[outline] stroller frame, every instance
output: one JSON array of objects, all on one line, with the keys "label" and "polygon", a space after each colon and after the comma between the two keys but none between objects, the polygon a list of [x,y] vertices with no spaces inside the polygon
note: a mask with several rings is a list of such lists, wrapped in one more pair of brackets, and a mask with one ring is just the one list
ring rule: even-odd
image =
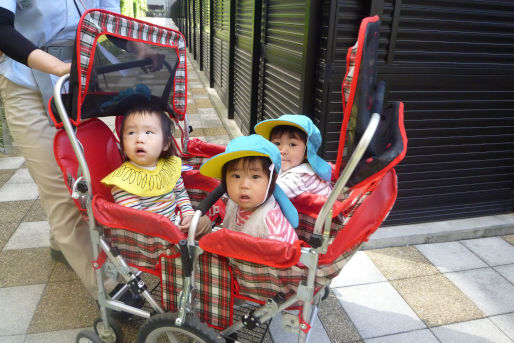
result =
[{"label": "stroller frame", "polygon": [[[198,259],[207,250],[194,237],[199,219],[224,192],[220,186],[201,202],[193,218],[187,239],[182,239],[178,244],[183,271],[182,280],[182,289],[179,295],[177,315],[167,317],[164,310],[155,300],[140,277],[141,271],[134,273],[116,247],[111,247],[103,235],[103,228],[95,217],[92,198],[93,182],[82,146],[77,137],[76,131],[68,114],[60,92],[70,76],[66,75],[59,79],[54,89],[54,104],[74,153],[76,157],[81,175],[72,185],[72,197],[85,203],[88,220],[98,287],[98,301],[102,320],[95,322],[95,330],[102,341],[110,342],[121,342],[122,332],[110,316],[108,310],[123,311],[149,320],[158,325],[142,327],[139,336],[139,342],[152,342],[156,335],[164,331],[173,342],[174,331],[186,332],[203,342],[211,342],[233,341],[235,333],[244,328],[251,329],[260,326],[282,311],[294,307],[300,309],[300,315],[290,321],[290,328],[298,332],[298,343],[308,342],[310,330],[317,312],[317,307],[328,290],[329,281],[320,286],[316,286],[316,275],[322,255],[329,250],[333,217],[335,204],[341,194],[366,181],[374,182],[380,180],[373,174],[366,174],[357,181],[353,180],[356,172],[365,168],[360,164],[365,156],[369,158],[368,150],[380,129],[385,88],[384,83],[379,83],[374,93],[373,104],[367,114],[366,125],[344,166],[331,194],[326,200],[315,220],[313,231],[308,243],[310,247],[304,246],[300,248],[299,262],[307,268],[306,279],[298,282],[296,293],[286,295],[280,292],[264,301],[261,307],[248,313],[239,321],[217,332],[203,323],[190,321],[196,311],[195,302],[197,290],[195,288],[195,272],[199,266]],[[109,300],[103,285],[102,265],[106,265],[108,274],[121,276],[126,285]],[[135,293],[142,295],[156,314],[127,305],[118,300],[129,288]],[[403,125],[403,111],[394,125],[399,124],[403,143],[403,151],[381,166],[378,173],[381,179],[405,155],[406,141]],[[186,139],[182,152],[187,152],[188,128],[186,114],[182,113],[185,124],[182,142]],[[354,253],[363,241],[353,242],[344,257]],[[352,104],[346,104],[345,117],[352,109]],[[360,31],[359,40],[364,41]],[[368,234],[377,229],[376,225]],[[82,337],[91,337],[82,333]],[[404,105],[399,105],[401,112]]]}]

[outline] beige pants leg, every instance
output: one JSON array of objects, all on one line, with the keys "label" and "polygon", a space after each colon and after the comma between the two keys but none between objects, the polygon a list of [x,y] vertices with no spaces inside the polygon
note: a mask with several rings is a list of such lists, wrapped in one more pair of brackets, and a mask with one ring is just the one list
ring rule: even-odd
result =
[{"label": "beige pants leg", "polygon": [[[68,262],[95,299],[97,294],[96,278],[94,270],[91,265],[92,253],[91,243],[87,223],[83,221],[64,183],[61,171],[55,160],[53,152],[53,141],[56,129],[50,125],[42,101],[40,93],[17,85],[0,75],[0,97],[3,98],[7,123],[14,141],[17,145],[25,159],[31,176],[37,185],[41,202],[50,224],[50,239],[53,248],[61,250]],[[106,285],[107,291],[113,288],[112,284]]]}]

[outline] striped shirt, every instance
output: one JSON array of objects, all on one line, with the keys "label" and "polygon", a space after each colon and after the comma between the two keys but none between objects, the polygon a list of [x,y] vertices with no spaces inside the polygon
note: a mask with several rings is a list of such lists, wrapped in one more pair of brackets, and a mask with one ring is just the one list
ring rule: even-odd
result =
[{"label": "striped shirt", "polygon": [[303,193],[312,193],[323,196],[328,196],[332,189],[330,182],[325,181],[319,177],[308,163],[303,163],[286,171],[280,173],[277,180],[277,183],[283,190],[289,198],[294,198]]},{"label": "striped shirt", "polygon": [[182,218],[188,215],[194,215],[194,211],[185,187],[182,177],[179,178],[174,189],[168,193],[159,196],[141,197],[130,193],[116,186],[115,186],[110,190],[116,203],[124,206],[159,214],[166,216],[173,222],[177,224],[180,219],[175,213],[178,206],[182,215]]},{"label": "striped shirt", "polygon": [[[227,228],[237,231],[243,232],[260,238],[271,239],[290,243],[291,244],[298,240],[296,232],[282,212],[280,207],[272,195],[265,203],[261,205],[254,211],[249,211],[241,210],[231,199],[227,206],[227,210],[224,224],[228,224]],[[227,217],[232,215],[235,209],[235,222],[230,221]],[[260,226],[264,224],[264,233],[261,233]],[[264,217],[264,223],[262,223],[262,214]],[[261,211],[267,212],[262,213]]]}]

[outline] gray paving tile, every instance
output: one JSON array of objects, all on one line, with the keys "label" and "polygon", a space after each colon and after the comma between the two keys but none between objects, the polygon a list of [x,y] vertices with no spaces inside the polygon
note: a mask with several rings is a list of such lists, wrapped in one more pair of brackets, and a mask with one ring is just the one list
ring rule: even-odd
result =
[{"label": "gray paving tile", "polygon": [[38,198],[38,192],[36,184],[32,183],[20,183],[18,184],[14,183],[10,183],[10,180],[0,188],[0,202],[28,200],[34,200]]},{"label": "gray paving tile", "polygon": [[81,328],[91,326],[94,320],[98,315],[98,311],[96,303],[78,279],[74,281],[54,283],[50,282],[47,285],[35,312],[30,326],[26,332],[30,334]]},{"label": "gray paving tile", "polygon": [[483,318],[484,314],[470,299],[442,274],[390,281],[392,285],[423,322],[429,327],[437,326]]},{"label": "gray paving tile", "polygon": [[15,171],[16,170],[12,170],[8,169],[10,170],[0,170],[0,187],[1,187],[14,175]]},{"label": "gray paving tile", "polygon": [[365,251],[368,256],[388,280],[391,280],[430,275],[439,274],[439,271],[431,264],[429,260],[422,255],[414,246],[408,246],[404,247],[399,247],[370,250]]},{"label": "gray paving tile", "polygon": [[514,285],[507,281],[499,274],[491,268],[480,269],[450,273],[444,274],[464,293],[488,316],[507,313],[514,312]]},{"label": "gray paving tile", "polygon": [[28,211],[23,219],[24,222],[47,221],[48,219],[43,209],[39,200],[36,200]]},{"label": "gray paving tile", "polygon": [[9,183],[17,184],[34,183],[33,179],[31,177],[29,172],[27,168],[21,168],[16,171],[9,181]]},{"label": "gray paving tile", "polygon": [[0,250],[2,249],[10,238],[13,233],[15,232],[18,225],[16,222],[9,222],[3,223],[5,222],[0,222]]},{"label": "gray paving tile", "polygon": [[387,282],[378,283],[340,288],[333,289],[333,291],[357,329],[361,337],[365,339],[394,334],[418,329],[427,328],[423,323],[392,286]]},{"label": "gray paving tile", "polygon": [[318,315],[322,324],[330,339],[333,343],[338,342],[353,342],[360,341],[360,335],[334,294],[330,292],[328,297],[320,304]]},{"label": "gray paving tile", "polygon": [[444,243],[440,243],[416,245],[416,247],[440,272],[450,272],[473,269],[487,267],[487,264],[480,259],[468,249],[459,242],[448,242]]},{"label": "gray paving tile", "polygon": [[[52,343],[61,342],[65,343],[70,342],[75,342],[76,336],[82,329],[75,329],[71,330],[67,330],[46,332],[45,333],[31,334],[27,335],[24,343]],[[93,329],[91,328],[83,328],[86,329]]]},{"label": "gray paving tile", "polygon": [[24,343],[25,341],[26,336],[24,335],[14,335],[12,336],[0,336],[0,343]]},{"label": "gray paving tile", "polygon": [[363,251],[357,251],[354,255],[343,268],[338,276],[333,279],[330,286],[332,288],[341,287],[364,284],[387,281],[387,280],[369,258]]},{"label": "gray paving tile", "polygon": [[[273,318],[269,327],[270,334],[274,342],[287,343],[294,343],[298,341],[298,335],[294,333],[290,332],[286,330],[282,327],[282,317],[280,314]],[[331,342],[322,325],[318,317],[316,317],[312,326],[310,334],[311,335],[311,339],[318,343],[331,343]]]},{"label": "gray paving tile", "polygon": [[509,235],[501,237],[503,239],[507,242],[513,246],[514,246],[514,233],[513,235]]},{"label": "gray paving tile", "polygon": [[488,238],[484,238],[461,241],[465,246],[491,266],[514,263],[514,247],[501,238],[499,237],[490,237]]},{"label": "gray paving tile", "polygon": [[494,269],[509,281],[514,284],[514,264],[509,264],[511,265],[505,265],[494,267]]},{"label": "gray paving tile", "polygon": [[488,319],[478,319],[480,320],[469,321],[433,328],[431,329],[435,336],[439,339],[441,343],[512,343],[512,341],[503,333]]},{"label": "gray paving tile", "polygon": [[12,157],[0,158],[0,169],[16,169],[20,168],[23,164],[25,160],[23,157],[19,156],[15,157]]},{"label": "gray paving tile", "polygon": [[414,342],[419,343],[439,343],[436,337],[427,329],[423,329],[421,330],[417,330],[409,332],[392,335],[374,338],[365,340],[365,343],[410,343]]},{"label": "gray paving tile", "polygon": [[510,313],[508,314],[500,315],[498,316],[494,316],[489,318],[494,324],[500,328],[500,330],[508,336],[514,341],[514,313]]},{"label": "gray paving tile", "polygon": [[45,287],[44,283],[43,284],[32,285],[4,288],[0,288],[0,307],[3,311],[0,311],[0,332],[4,335],[14,335],[25,334],[28,328],[38,303]]},{"label": "gray paving tile", "polygon": [[0,223],[5,223],[12,222],[18,224],[26,214],[28,210],[33,204],[34,200],[22,201],[10,201],[2,202],[0,199]]},{"label": "gray paving tile", "polygon": [[48,221],[41,221],[37,222],[22,222],[2,250],[22,249],[41,247],[50,247],[49,236],[50,229]]},{"label": "gray paving tile", "polygon": [[48,248],[36,248],[34,249],[6,250],[0,252],[0,269],[2,272],[2,276],[0,279],[0,287],[9,287],[36,284],[42,284],[47,282],[56,263],[51,259]]}]

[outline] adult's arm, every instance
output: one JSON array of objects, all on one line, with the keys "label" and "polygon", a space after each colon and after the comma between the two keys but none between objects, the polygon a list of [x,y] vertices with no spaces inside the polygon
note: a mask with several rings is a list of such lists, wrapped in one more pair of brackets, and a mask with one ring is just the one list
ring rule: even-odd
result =
[{"label": "adult's arm", "polygon": [[31,42],[18,32],[14,27],[14,20],[15,16],[13,12],[0,6],[0,51],[17,61],[30,67],[41,71],[59,76],[61,76],[70,72],[71,64],[63,62],[57,58],[39,49]]}]

